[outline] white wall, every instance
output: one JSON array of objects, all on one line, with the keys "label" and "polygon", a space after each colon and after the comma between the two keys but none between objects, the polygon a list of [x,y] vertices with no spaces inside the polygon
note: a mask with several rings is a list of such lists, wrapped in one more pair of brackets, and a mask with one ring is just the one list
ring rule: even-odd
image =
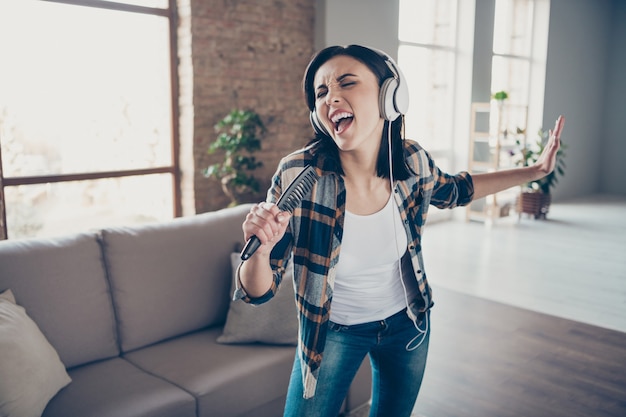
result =
[{"label": "white wall", "polygon": [[567,145],[566,154],[567,169],[564,176],[554,190],[554,198],[558,199],[601,192],[601,173],[604,162],[602,149],[607,143],[604,126],[606,119],[615,117],[607,113],[605,91],[608,72],[609,47],[612,0],[551,0],[551,7],[544,109],[544,127],[552,126],[554,119],[562,112],[566,118],[566,125],[562,138]]},{"label": "white wall", "polygon": [[606,86],[605,125],[601,158],[603,162],[600,181],[600,190],[609,193],[626,195],[626,164],[624,160],[626,156],[626,16],[626,0],[614,0],[613,4],[610,43],[609,69]]},{"label": "white wall", "polygon": [[472,98],[472,102],[489,102],[491,98],[491,71],[493,44],[493,30],[495,7],[495,0],[476,0],[475,23],[473,59]]},{"label": "white wall", "polygon": [[359,44],[383,50],[397,61],[398,39],[398,24],[399,0],[317,0],[316,29],[316,49],[320,49],[326,46],[336,45]]}]

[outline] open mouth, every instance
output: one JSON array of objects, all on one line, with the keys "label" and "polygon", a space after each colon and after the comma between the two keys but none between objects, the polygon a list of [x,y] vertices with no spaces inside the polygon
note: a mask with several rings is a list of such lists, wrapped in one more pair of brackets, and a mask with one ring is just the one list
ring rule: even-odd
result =
[{"label": "open mouth", "polygon": [[332,116],[331,120],[334,125],[334,129],[336,133],[340,133],[344,131],[350,125],[354,118],[354,114],[347,112],[340,112]]}]

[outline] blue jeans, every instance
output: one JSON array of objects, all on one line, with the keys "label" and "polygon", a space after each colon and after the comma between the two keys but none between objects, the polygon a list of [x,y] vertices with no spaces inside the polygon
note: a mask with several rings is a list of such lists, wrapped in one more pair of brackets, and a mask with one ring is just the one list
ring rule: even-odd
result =
[{"label": "blue jeans", "polygon": [[354,377],[366,355],[369,355],[372,371],[372,396],[369,417],[410,417],[422,382],[426,362],[430,331],[429,312],[420,316],[418,323],[419,331],[404,310],[384,320],[350,326],[340,325],[330,322],[322,363],[320,368],[315,397],[308,399],[303,399],[303,388],[299,354],[296,354],[287,396],[284,417],[335,417],[339,414],[341,406]]}]

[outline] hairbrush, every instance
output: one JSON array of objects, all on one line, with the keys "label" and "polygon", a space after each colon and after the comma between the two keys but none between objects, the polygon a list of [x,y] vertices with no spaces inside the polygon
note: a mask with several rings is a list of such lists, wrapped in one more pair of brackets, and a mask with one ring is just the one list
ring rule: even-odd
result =
[{"label": "hairbrush", "polygon": [[[304,196],[308,194],[313,186],[320,177],[312,166],[308,166],[294,179],[280,197],[276,204],[281,211],[293,212],[296,207],[299,206]],[[260,241],[257,236],[253,235],[247,242],[241,253],[241,259],[245,261],[251,257],[260,245]]]}]

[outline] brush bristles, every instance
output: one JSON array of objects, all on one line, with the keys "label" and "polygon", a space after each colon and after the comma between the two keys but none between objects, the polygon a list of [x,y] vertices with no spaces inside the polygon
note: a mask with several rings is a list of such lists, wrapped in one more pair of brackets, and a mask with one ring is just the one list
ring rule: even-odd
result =
[{"label": "brush bristles", "polygon": [[293,181],[279,200],[277,205],[282,210],[292,212],[301,202],[305,195],[309,193],[313,186],[318,181],[319,177],[313,168],[309,166]]}]

